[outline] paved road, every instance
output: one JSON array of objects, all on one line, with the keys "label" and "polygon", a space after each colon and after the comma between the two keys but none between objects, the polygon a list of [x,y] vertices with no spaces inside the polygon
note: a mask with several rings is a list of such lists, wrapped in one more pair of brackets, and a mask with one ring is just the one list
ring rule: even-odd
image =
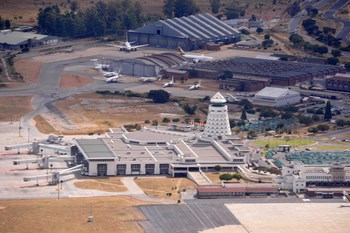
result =
[{"label": "paved road", "polygon": [[[302,19],[302,12],[300,12],[290,20],[289,27],[289,33],[296,32],[297,32],[297,27],[300,23]],[[319,1],[314,4],[313,5],[314,8],[319,9],[323,7],[324,6],[329,3],[329,0],[323,0]]]},{"label": "paved road", "polygon": [[350,32],[350,21],[348,20],[338,19],[340,18],[335,17],[335,13],[340,9],[344,7],[348,2],[348,0],[339,0],[328,9],[324,12],[323,16],[325,19],[334,20],[338,21],[338,22],[342,23],[342,27],[341,31],[337,34],[336,38],[340,38],[343,40],[347,40],[346,38],[347,36]]}]

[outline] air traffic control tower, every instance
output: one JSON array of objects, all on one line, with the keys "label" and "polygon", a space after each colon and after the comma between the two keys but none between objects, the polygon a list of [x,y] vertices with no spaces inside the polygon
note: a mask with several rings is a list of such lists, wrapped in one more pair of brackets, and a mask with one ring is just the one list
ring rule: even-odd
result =
[{"label": "air traffic control tower", "polygon": [[203,135],[203,139],[209,139],[207,140],[217,139],[222,137],[226,135],[231,135],[231,131],[229,122],[227,105],[226,104],[226,100],[218,91],[210,100],[211,103],[209,107],[209,112],[207,118],[206,124]]}]

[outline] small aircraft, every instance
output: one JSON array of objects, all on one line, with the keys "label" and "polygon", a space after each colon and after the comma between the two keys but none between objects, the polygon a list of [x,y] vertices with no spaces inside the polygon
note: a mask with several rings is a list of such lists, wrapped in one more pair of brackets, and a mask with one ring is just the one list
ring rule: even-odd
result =
[{"label": "small aircraft", "polygon": [[163,88],[169,87],[173,86],[174,82],[174,77],[172,77],[171,81],[166,83],[164,83]]},{"label": "small aircraft", "polygon": [[214,61],[215,59],[213,57],[207,56],[202,55],[204,54],[199,55],[193,54],[188,54],[183,51],[181,47],[178,48],[178,49],[180,53],[180,55],[186,58],[191,59],[192,59],[193,63],[197,63],[203,61]]},{"label": "small aircraft", "polygon": [[196,83],[190,86],[189,86],[188,90],[194,90],[199,89],[201,85],[201,81],[199,80],[200,81]]},{"label": "small aircraft", "polygon": [[105,82],[106,80],[106,83],[112,83],[117,82],[118,79],[122,77],[120,75],[116,75],[111,77],[106,78]]},{"label": "small aircraft", "polygon": [[99,69],[100,72],[104,77],[108,78],[114,76],[121,76],[120,73],[120,68],[119,71],[105,71],[101,68],[102,69]]},{"label": "small aircraft", "polygon": [[98,63],[98,59],[91,59],[90,61],[94,62],[94,69],[101,70],[110,68],[109,67],[109,65],[108,64]]},{"label": "small aircraft", "polygon": [[119,48],[120,51],[127,51],[125,52],[137,51],[138,48],[145,47],[149,45],[149,44],[138,45],[132,46],[131,44],[135,42],[129,42],[127,37],[126,36],[126,40],[123,45],[119,45],[109,44],[106,45],[110,46]]},{"label": "small aircraft", "polygon": [[241,101],[236,97],[230,94],[229,94],[225,96],[226,101],[230,103],[237,102]]}]

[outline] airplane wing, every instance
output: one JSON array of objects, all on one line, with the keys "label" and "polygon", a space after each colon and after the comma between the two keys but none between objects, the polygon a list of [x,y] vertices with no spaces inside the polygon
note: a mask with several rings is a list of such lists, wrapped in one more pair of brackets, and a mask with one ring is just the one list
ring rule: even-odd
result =
[{"label": "airplane wing", "polygon": [[108,46],[119,48],[125,48],[127,47],[123,46],[112,44],[105,44]]},{"label": "airplane wing", "polygon": [[148,46],[150,44],[145,44],[141,45],[131,46],[131,48],[139,48]]}]

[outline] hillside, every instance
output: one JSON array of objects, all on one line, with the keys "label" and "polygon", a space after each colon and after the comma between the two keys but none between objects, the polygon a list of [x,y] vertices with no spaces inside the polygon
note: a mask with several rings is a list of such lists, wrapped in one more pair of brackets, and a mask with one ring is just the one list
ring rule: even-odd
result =
[{"label": "hillside", "polygon": [[[39,9],[55,4],[59,5],[62,12],[69,10],[71,0],[0,0],[0,16],[4,19],[10,19],[13,25],[17,24],[21,25],[26,24],[36,24],[36,17]],[[222,9],[232,4],[246,6],[245,17],[248,17],[254,14],[265,19],[270,19],[276,16],[280,17],[292,0],[277,0],[275,5],[273,5],[273,0],[221,0]],[[158,14],[162,12],[163,0],[133,0],[138,1],[142,4],[144,14]],[[202,12],[210,12],[210,7],[209,0],[197,0],[197,4],[200,8]],[[98,1],[94,0],[77,0],[79,4],[80,8],[85,8],[93,5]],[[116,1],[114,0],[102,0],[106,2]]]}]

